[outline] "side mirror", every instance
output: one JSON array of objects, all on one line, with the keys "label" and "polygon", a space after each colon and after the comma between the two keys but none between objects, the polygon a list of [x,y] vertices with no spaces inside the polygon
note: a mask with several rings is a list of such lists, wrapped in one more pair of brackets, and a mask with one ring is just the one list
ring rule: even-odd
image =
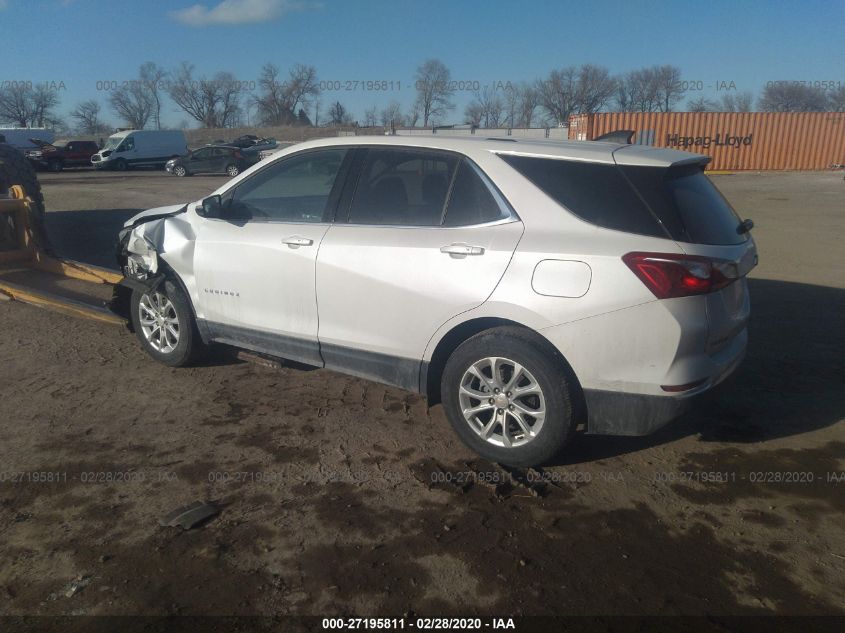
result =
[{"label": "side mirror", "polygon": [[196,211],[201,217],[210,218],[221,218],[223,214],[223,205],[221,195],[217,194],[206,198],[202,200],[201,205],[197,207]]}]

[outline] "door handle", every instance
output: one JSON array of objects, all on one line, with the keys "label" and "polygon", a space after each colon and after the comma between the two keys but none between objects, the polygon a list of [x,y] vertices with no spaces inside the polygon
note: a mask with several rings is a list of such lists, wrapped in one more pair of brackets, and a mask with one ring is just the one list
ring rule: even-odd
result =
[{"label": "door handle", "polygon": [[309,246],[313,244],[313,240],[312,239],[296,236],[289,236],[291,237],[283,238],[282,242],[293,248],[300,246]]},{"label": "door handle", "polygon": [[471,256],[483,255],[485,251],[484,247],[477,246],[473,246],[463,243],[452,243],[454,244],[447,245],[440,248],[440,252],[452,256],[466,256],[473,255]]}]

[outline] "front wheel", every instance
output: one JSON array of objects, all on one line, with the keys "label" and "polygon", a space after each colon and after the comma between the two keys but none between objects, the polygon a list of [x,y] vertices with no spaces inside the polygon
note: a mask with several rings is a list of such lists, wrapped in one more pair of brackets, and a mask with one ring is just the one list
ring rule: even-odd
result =
[{"label": "front wheel", "polygon": [[48,162],[48,167],[51,172],[61,172],[63,169],[63,163],[59,160],[52,160]]},{"label": "front wheel", "polygon": [[121,158],[122,159],[117,159],[114,164],[114,169],[118,171],[126,171],[128,167],[126,160]]},{"label": "front wheel", "polygon": [[181,177],[183,177],[187,175],[187,171],[185,167],[180,165],[176,165],[178,166],[173,167],[173,172],[176,176]]},{"label": "front wheel", "polygon": [[231,164],[226,167],[226,172],[230,177],[234,177],[240,174],[240,168],[235,164]]},{"label": "front wheel", "polygon": [[577,384],[561,359],[557,358],[528,334],[516,328],[496,328],[481,333],[467,340],[452,353],[445,366],[441,384],[442,401],[449,421],[463,442],[481,456],[493,461],[514,466],[540,466],[562,450],[573,434],[576,424],[572,403]]},{"label": "front wheel", "polygon": [[153,290],[133,290],[131,301],[131,315],[133,327],[142,346],[155,360],[172,367],[186,366],[196,361],[204,351],[204,347],[196,327],[188,298],[177,284],[166,279]]}]

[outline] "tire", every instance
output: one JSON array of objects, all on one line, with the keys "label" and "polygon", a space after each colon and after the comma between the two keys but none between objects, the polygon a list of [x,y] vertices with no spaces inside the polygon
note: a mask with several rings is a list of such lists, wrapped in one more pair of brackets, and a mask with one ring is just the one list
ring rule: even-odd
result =
[{"label": "tire", "polygon": [[[574,376],[562,360],[549,351],[528,332],[516,327],[502,327],[484,331],[463,342],[450,356],[445,366],[441,382],[442,401],[449,421],[460,438],[467,446],[486,459],[511,466],[530,467],[545,464],[562,450],[574,433],[577,422],[573,403],[579,387]],[[499,380],[493,380],[492,359],[494,359]],[[475,413],[464,416],[465,409],[476,409]],[[472,367],[486,378],[484,383]],[[469,392],[484,396],[475,399]],[[524,395],[514,395],[519,390],[525,391]],[[506,424],[507,438],[503,432]]]},{"label": "tire", "polygon": [[233,178],[240,174],[241,170],[239,166],[235,164],[231,164],[226,167],[225,171],[228,175]]},{"label": "tire", "polygon": [[[178,284],[168,279],[163,282],[153,291],[133,290],[130,301],[131,317],[133,328],[142,346],[149,355],[162,364],[172,367],[180,367],[190,365],[200,359],[205,351],[205,347],[200,337],[188,298]],[[156,328],[162,321],[153,317],[150,308],[170,320],[170,328]],[[156,333],[164,332],[164,339]],[[175,319],[175,335],[174,337],[173,319]]]},{"label": "tire", "polygon": [[117,171],[125,171],[129,168],[126,160],[121,158],[122,159],[117,159],[114,163],[114,169]]},{"label": "tire", "polygon": [[48,164],[49,171],[54,172],[61,172],[63,169],[63,165],[62,161],[58,160],[51,160]]},{"label": "tire", "polygon": [[187,175],[187,171],[185,167],[181,165],[176,165],[178,166],[173,167],[173,174],[179,177],[184,177]]}]

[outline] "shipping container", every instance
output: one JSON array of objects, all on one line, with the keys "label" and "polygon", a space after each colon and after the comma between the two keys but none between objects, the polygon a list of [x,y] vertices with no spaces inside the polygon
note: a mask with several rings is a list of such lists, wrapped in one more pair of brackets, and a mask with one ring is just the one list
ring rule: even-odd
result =
[{"label": "shipping container", "polygon": [[616,130],[634,130],[633,143],[678,149],[712,156],[708,170],[825,170],[837,165],[845,164],[845,112],[770,113],[758,112],[698,112],[635,113],[600,113],[584,115],[574,115],[570,118],[569,139],[590,140]]}]

